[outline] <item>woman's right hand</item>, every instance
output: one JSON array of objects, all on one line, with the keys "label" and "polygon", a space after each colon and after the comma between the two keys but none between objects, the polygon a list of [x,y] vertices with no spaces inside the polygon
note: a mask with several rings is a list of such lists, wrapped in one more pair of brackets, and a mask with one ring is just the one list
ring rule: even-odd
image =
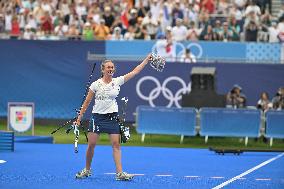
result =
[{"label": "woman's right hand", "polygon": [[151,60],[152,56],[152,53],[149,53],[146,58],[147,61]]},{"label": "woman's right hand", "polygon": [[82,121],[78,118],[77,117],[76,121],[73,122],[74,125],[80,126],[81,122]]}]

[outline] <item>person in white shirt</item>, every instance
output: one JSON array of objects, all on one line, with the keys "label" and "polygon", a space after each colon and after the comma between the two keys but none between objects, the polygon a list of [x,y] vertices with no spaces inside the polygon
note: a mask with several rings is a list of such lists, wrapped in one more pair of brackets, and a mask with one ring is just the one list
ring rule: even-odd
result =
[{"label": "person in white shirt", "polygon": [[176,26],[174,26],[172,30],[172,34],[173,40],[178,42],[185,41],[187,37],[187,32],[188,32],[186,27],[184,26],[182,22],[183,22],[183,20],[179,18],[177,18],[176,21]]},{"label": "person in white shirt", "polygon": [[83,1],[84,0],[80,0],[76,6],[75,8],[77,15],[78,13],[79,18],[85,21],[86,20],[87,12],[87,8]]},{"label": "person in white shirt", "polygon": [[145,26],[147,33],[147,35],[148,33],[153,41],[156,37],[157,32],[158,28],[157,16],[156,18],[152,16],[152,14],[149,10],[148,15],[143,18],[142,25]]},{"label": "person in white shirt", "polygon": [[4,16],[5,18],[5,30],[8,34],[10,32],[12,28],[12,23],[11,25],[12,21],[12,17],[11,10],[8,10]]},{"label": "person in white shirt", "polygon": [[36,39],[36,35],[35,34],[31,29],[32,29],[30,25],[26,25],[25,28],[25,30],[22,37],[23,39],[28,40]]},{"label": "person in white shirt", "polygon": [[64,21],[63,20],[59,20],[59,24],[55,27],[54,32],[56,36],[62,37],[66,36],[69,28],[68,29],[68,25],[64,24]]},{"label": "person in white shirt", "polygon": [[156,45],[155,43],[156,49],[157,55],[158,55],[165,58],[165,60],[171,62],[176,61],[177,56],[176,51],[176,42],[172,40],[172,29],[171,27],[167,27],[165,37],[165,39],[161,39],[157,40]]},{"label": "person in white shirt", "polygon": [[152,14],[153,18],[156,18],[156,20],[159,16],[161,8],[161,1],[155,0],[153,0],[150,4],[150,11]]},{"label": "person in white shirt", "polygon": [[127,30],[127,31],[124,35],[124,39],[127,40],[134,40],[135,36],[135,32],[133,31],[135,31],[135,27],[130,25]]},{"label": "person in white shirt", "polygon": [[269,38],[269,42],[271,43],[275,43],[279,42],[279,40],[278,36],[279,32],[277,28],[277,24],[276,22],[272,22],[270,27],[268,28]]},{"label": "person in white shirt", "polygon": [[119,27],[115,27],[112,35],[111,36],[110,40],[124,40],[124,38],[122,34],[121,33],[121,28]]},{"label": "person in white shirt", "polygon": [[251,13],[249,12],[254,12],[255,15],[259,17],[261,15],[261,11],[259,6],[257,5],[256,4],[256,0],[251,0],[245,10],[245,16],[247,16]]},{"label": "person in white shirt", "polygon": [[150,53],[143,61],[130,72],[123,76],[113,78],[113,74],[115,73],[115,67],[114,63],[110,60],[106,60],[102,62],[101,67],[101,78],[92,83],[89,89],[88,93],[78,115],[77,119],[73,124],[80,125],[81,120],[91,101],[94,96],[95,102],[92,112],[92,118],[88,130],[88,146],[86,154],[86,164],[84,169],[76,174],[76,178],[85,178],[91,176],[91,164],[94,152],[94,149],[101,133],[108,133],[112,145],[113,151],[113,156],[116,167],[116,180],[131,180],[134,176],[122,171],[121,159],[120,140],[120,127],[117,121],[112,118],[117,116],[118,112],[118,107],[116,99],[119,94],[121,85],[125,83],[136,75],[140,73],[148,63],[148,62],[151,57]]},{"label": "person in white shirt", "polygon": [[28,25],[33,29],[31,30],[36,31],[37,26],[38,24],[32,12],[30,12],[27,19],[27,25]]}]

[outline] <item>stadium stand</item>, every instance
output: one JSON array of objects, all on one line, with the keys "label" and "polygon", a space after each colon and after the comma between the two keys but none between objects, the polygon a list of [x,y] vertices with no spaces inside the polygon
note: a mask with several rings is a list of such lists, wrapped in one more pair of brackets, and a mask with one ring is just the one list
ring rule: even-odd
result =
[{"label": "stadium stand", "polygon": [[[284,32],[283,21],[283,7],[280,0],[273,0],[273,7],[272,1],[250,0],[178,0],[171,1],[155,0],[100,1],[96,0],[14,0],[12,1],[0,1],[0,38],[54,40],[66,39],[73,40],[124,40],[141,39],[145,40],[156,39],[165,37],[168,29],[172,32],[173,40],[190,40],[231,41],[253,41],[276,42],[283,41],[282,37]],[[176,38],[173,36],[185,36],[182,38]],[[118,36],[115,32],[119,32]]]}]

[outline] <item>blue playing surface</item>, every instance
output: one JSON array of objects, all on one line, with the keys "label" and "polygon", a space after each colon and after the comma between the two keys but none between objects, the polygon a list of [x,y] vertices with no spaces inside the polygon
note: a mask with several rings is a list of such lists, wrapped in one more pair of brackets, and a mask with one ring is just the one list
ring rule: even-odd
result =
[{"label": "blue playing surface", "polygon": [[[212,188],[282,153],[246,152],[238,156],[232,154],[218,155],[211,151],[204,149],[168,148],[144,147],[122,147],[123,163],[124,170],[130,173],[137,174],[132,181],[125,182],[121,181],[115,181],[114,176],[115,168],[112,156],[112,150],[111,146],[97,146],[95,150],[95,154],[92,165],[93,175],[87,179],[79,180],[75,179],[75,173],[84,168],[86,145],[79,145],[79,154],[74,153],[73,145],[69,144],[53,144],[15,143],[15,152],[0,152],[0,189],[43,189],[47,188],[62,189],[74,189],[78,188],[83,189],[93,188],[120,189],[156,189],[160,188],[181,189],[187,188],[202,189]],[[284,157],[282,156],[274,161],[246,175],[242,179],[238,179],[228,184],[223,188],[244,189],[252,188],[263,189],[284,189]]]}]

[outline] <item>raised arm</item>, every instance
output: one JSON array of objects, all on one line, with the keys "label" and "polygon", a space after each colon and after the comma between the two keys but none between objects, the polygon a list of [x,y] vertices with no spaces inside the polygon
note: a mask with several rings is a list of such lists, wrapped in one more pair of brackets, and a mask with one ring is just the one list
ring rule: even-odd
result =
[{"label": "raised arm", "polygon": [[149,55],[137,66],[130,72],[125,75],[124,76],[124,82],[126,82],[142,71],[148,62],[151,56],[151,54],[147,54]]},{"label": "raised arm", "polygon": [[80,125],[80,122],[83,116],[83,115],[87,109],[94,95],[94,92],[93,91],[89,89],[89,91],[85,100],[81,108],[76,121],[75,123],[78,125]]}]

